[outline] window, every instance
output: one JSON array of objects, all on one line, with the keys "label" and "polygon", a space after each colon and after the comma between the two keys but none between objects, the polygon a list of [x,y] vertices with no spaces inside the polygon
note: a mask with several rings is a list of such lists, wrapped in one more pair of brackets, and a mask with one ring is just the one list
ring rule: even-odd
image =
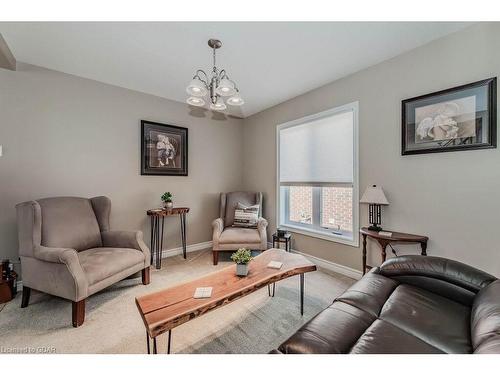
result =
[{"label": "window", "polygon": [[278,154],[278,209],[279,225],[291,231],[352,245],[358,246],[358,208],[358,161],[357,138],[358,106],[357,102],[283,124],[278,126],[277,140]]}]

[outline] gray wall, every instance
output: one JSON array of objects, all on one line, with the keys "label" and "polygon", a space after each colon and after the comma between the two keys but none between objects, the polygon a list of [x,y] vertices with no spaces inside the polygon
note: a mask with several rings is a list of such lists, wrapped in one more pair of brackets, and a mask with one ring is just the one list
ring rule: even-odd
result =
[{"label": "gray wall", "polygon": [[[184,104],[20,63],[17,71],[0,70],[0,140],[4,155],[0,159],[0,256],[17,260],[17,233],[14,205],[19,202],[50,196],[83,196],[108,195],[112,201],[111,226],[117,229],[140,229],[149,234],[149,222],[146,217],[146,209],[161,206],[160,197],[164,191],[172,191],[176,205],[188,206],[192,209],[188,215],[188,245],[211,240],[211,221],[218,216],[218,192],[241,189],[242,178],[241,165],[242,121],[206,112],[193,112]],[[141,118],[189,128],[189,176],[140,176],[140,122]],[[165,248],[180,247],[179,219],[167,218]]]},{"label": "gray wall", "polygon": [[[479,24],[312,91],[245,119],[244,126],[244,172],[243,182],[246,189],[264,190],[266,202],[265,215],[270,221],[271,231],[276,227],[276,143],[275,126],[281,123],[354,101],[360,101],[360,193],[370,184],[379,184],[383,187],[391,204],[383,211],[383,226],[389,229],[429,235],[429,254],[448,257],[473,265],[500,276],[500,246],[497,236],[500,208],[500,149],[406,156],[401,157],[401,100],[487,78],[500,75],[500,24],[492,24]],[[318,257],[356,269],[361,269],[361,249],[296,234],[293,248]],[[371,264],[379,262],[380,251],[370,245]],[[361,205],[360,225],[367,224],[367,207]],[[397,246],[405,253],[415,253],[417,248]]]},{"label": "gray wall", "polygon": [[[15,204],[26,200],[59,195],[91,196],[105,194],[113,200],[112,222],[113,228],[150,230],[144,210],[160,205],[159,196],[166,190],[173,191],[176,205],[190,205],[188,244],[211,240],[211,220],[217,216],[217,192],[239,189],[260,190],[265,192],[265,215],[270,221],[270,231],[275,229],[275,125],[356,100],[360,102],[360,190],[373,183],[382,185],[391,203],[384,211],[383,223],[386,228],[430,235],[429,254],[451,257],[500,275],[499,247],[495,234],[499,221],[500,203],[500,153],[499,149],[412,156],[400,156],[400,108],[402,99],[494,76],[500,75],[500,24],[479,24],[310,92],[243,120],[227,119],[223,116],[205,112],[191,112],[184,104],[20,63],[16,72],[0,69],[0,142],[4,149],[4,156],[0,158],[0,257],[17,258]],[[139,176],[140,123],[142,119],[189,127],[189,177]],[[361,269],[360,249],[296,234],[293,247],[315,256],[356,269]],[[172,218],[167,220],[165,248],[179,247],[178,221]],[[371,246],[370,263],[378,262],[379,250]],[[361,206],[361,224],[367,223],[366,207]],[[415,247],[400,247],[403,253],[415,253]]]}]

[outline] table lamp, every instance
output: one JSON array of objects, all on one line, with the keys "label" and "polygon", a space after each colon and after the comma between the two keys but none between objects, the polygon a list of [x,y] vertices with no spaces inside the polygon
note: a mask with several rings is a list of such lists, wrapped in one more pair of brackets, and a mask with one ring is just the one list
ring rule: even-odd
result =
[{"label": "table lamp", "polygon": [[379,226],[381,223],[381,205],[390,205],[386,197],[382,188],[374,185],[367,187],[359,203],[369,203],[369,223],[372,225],[367,229],[379,232],[383,229]]}]

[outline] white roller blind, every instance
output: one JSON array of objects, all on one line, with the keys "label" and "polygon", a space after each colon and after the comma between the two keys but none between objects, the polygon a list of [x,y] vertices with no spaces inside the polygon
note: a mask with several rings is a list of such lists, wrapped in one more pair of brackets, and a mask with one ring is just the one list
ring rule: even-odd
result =
[{"label": "white roller blind", "polygon": [[301,183],[312,184],[353,183],[353,139],[354,117],[353,111],[347,111],[312,120],[301,124],[284,128],[279,131],[279,155],[280,159],[279,170],[280,184],[284,185]]}]

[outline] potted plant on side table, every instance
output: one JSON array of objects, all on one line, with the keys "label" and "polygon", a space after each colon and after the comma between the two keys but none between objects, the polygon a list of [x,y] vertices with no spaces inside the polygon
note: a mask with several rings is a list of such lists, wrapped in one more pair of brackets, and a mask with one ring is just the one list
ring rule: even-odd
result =
[{"label": "potted plant on side table", "polygon": [[248,264],[253,258],[251,255],[251,250],[245,248],[241,248],[231,255],[231,259],[236,263],[236,275],[241,276],[246,276],[248,273]]},{"label": "potted plant on side table", "polygon": [[161,197],[161,199],[164,203],[164,208],[168,209],[172,209],[173,208],[173,204],[172,199],[173,196],[171,192],[165,192]]}]

